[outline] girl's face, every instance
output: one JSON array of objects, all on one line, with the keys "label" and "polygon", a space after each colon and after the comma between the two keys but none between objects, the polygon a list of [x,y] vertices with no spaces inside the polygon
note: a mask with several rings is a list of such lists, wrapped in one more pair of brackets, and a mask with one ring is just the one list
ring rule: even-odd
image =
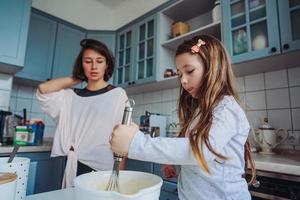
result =
[{"label": "girl's face", "polygon": [[197,93],[199,90],[201,82],[204,72],[204,65],[202,60],[198,54],[185,53],[178,55],[175,60],[177,71],[178,72],[182,87],[194,98],[196,98],[198,94]]},{"label": "girl's face", "polygon": [[88,81],[96,81],[103,80],[106,68],[107,68],[106,58],[102,55],[96,51],[91,49],[86,49],[83,54],[82,63],[84,72],[86,77],[87,77]]}]

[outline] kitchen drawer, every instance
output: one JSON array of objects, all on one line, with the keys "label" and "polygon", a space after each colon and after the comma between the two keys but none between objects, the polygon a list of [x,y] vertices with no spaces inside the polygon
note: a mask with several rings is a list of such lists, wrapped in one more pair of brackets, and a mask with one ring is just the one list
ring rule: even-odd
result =
[{"label": "kitchen drawer", "polygon": [[172,182],[170,182],[164,181],[161,191],[160,198],[160,200],[179,200],[178,195],[177,188],[177,184],[176,184]]}]

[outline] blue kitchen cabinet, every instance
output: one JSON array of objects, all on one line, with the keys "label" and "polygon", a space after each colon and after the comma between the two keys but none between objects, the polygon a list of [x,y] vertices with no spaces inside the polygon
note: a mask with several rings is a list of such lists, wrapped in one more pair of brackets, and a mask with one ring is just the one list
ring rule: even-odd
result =
[{"label": "blue kitchen cabinet", "polygon": [[156,16],[158,15],[154,15],[147,18],[137,24],[137,50],[134,62],[134,80],[136,84],[140,84],[150,82],[155,80],[156,76],[156,55],[155,57],[156,51],[157,39],[156,34],[157,36],[156,29],[157,25],[155,24],[157,23]]},{"label": "blue kitchen cabinet", "polygon": [[60,23],[58,23],[57,33],[55,46],[55,50],[53,66],[52,71],[52,78],[63,77],[72,75],[72,69],[78,54],[79,54],[81,48],[80,45],[80,41],[85,38],[86,34],[84,30],[70,26],[65,25]]},{"label": "blue kitchen cabinet", "polygon": [[51,72],[54,52],[56,31],[57,29],[57,22],[49,18],[37,13],[32,12],[30,22],[29,30],[27,47],[25,60],[25,64],[23,70],[17,73],[16,76],[22,78],[38,81],[45,81],[51,77]]},{"label": "blue kitchen cabinet", "polygon": [[116,35],[114,31],[88,31],[87,34],[87,38],[98,40],[102,42],[107,45],[107,46],[113,54],[114,56],[115,54],[115,41]]},{"label": "blue kitchen cabinet", "polygon": [[133,56],[134,50],[134,42],[133,38],[137,37],[135,36],[134,25],[123,30],[118,33],[117,34],[117,38],[116,59],[116,65],[115,76],[114,81],[115,79],[115,84],[121,86],[121,87],[125,87],[129,85],[133,82],[133,65],[134,54]]},{"label": "blue kitchen cabinet", "polygon": [[135,171],[139,171],[143,172],[152,173],[153,169],[153,163],[149,162],[142,161],[131,159],[127,159],[126,164],[126,165],[125,169],[128,170]]},{"label": "blue kitchen cabinet", "polygon": [[279,24],[277,19],[278,15],[277,10],[277,0],[224,0],[222,1],[224,42],[232,59],[233,63],[237,63],[260,58],[272,55],[280,54],[280,47]]},{"label": "blue kitchen cabinet", "polygon": [[30,165],[27,186],[27,195],[61,189],[61,185],[63,177],[65,165],[65,157],[60,157],[50,158],[50,152],[35,152],[33,153],[20,153],[16,156],[21,157],[25,157],[30,158]]},{"label": "blue kitchen cabinet", "polygon": [[278,8],[279,16],[281,40],[281,47],[283,52],[287,52],[300,49],[300,1],[298,0],[294,0],[286,1],[278,0]]},{"label": "blue kitchen cabinet", "polygon": [[7,73],[14,73],[24,66],[24,62],[28,31],[30,16],[31,6],[32,0],[1,0],[0,13],[0,25],[1,29],[0,34],[0,71]]},{"label": "blue kitchen cabinet", "polygon": [[161,189],[160,198],[158,199],[163,200],[179,200],[178,196],[177,185],[177,184],[172,182],[164,181]]},{"label": "blue kitchen cabinet", "polygon": [[157,63],[156,56],[158,44],[157,37],[157,14],[147,17],[140,21],[122,30],[117,33],[117,48],[116,52],[117,62],[117,68],[115,76],[115,84],[116,84],[122,87],[134,86],[135,85],[147,83],[156,80],[156,69]]}]

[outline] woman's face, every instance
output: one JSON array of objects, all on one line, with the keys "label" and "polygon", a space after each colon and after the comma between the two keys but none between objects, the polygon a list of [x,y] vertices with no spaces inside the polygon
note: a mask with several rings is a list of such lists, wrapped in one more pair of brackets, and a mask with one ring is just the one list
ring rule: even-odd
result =
[{"label": "woman's face", "polygon": [[88,81],[96,81],[103,80],[106,68],[107,68],[107,65],[106,58],[102,55],[96,51],[91,49],[86,49],[83,54],[82,63],[84,72],[86,77],[87,77]]},{"label": "woman's face", "polygon": [[204,70],[204,65],[202,60],[198,54],[185,53],[178,55],[175,60],[177,71],[178,72],[182,87],[194,98],[198,97],[197,96],[197,93],[199,90],[202,78],[203,78]]}]

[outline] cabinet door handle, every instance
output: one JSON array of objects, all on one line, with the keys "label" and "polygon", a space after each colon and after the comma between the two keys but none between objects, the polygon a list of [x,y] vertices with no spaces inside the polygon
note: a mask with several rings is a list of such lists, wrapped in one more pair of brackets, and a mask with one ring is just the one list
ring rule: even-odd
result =
[{"label": "cabinet door handle", "polygon": [[289,43],[288,45],[287,43],[283,45],[283,49],[286,50],[290,48]]},{"label": "cabinet door handle", "polygon": [[133,84],[135,84],[135,81],[130,82]]},{"label": "cabinet door handle", "polygon": [[131,85],[133,83],[129,82],[128,81],[128,85]]},{"label": "cabinet door handle", "polygon": [[277,48],[276,47],[272,47],[271,49],[271,53],[275,53],[277,50]]}]

